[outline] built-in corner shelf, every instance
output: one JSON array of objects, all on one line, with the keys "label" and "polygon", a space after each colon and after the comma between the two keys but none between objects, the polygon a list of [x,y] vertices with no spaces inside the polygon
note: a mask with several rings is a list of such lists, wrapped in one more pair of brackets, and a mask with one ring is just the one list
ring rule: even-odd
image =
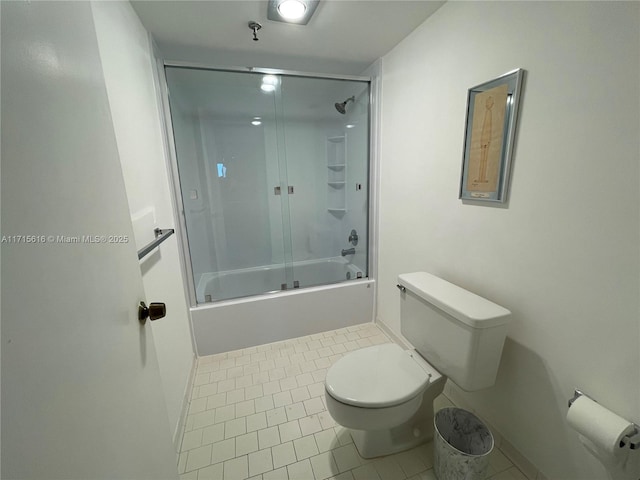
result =
[{"label": "built-in corner shelf", "polygon": [[334,136],[332,137],[327,137],[326,144],[326,154],[328,171],[327,180],[328,189],[327,196],[327,208],[330,213],[337,214],[342,214],[346,212],[346,136]]}]

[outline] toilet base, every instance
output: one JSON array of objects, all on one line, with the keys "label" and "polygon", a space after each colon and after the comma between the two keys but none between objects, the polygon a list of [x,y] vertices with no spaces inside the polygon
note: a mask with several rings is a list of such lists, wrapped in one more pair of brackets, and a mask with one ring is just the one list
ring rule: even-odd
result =
[{"label": "toilet base", "polygon": [[365,431],[361,430],[349,430],[359,454],[361,457],[369,459],[401,452],[427,442],[433,438],[433,426],[430,430],[426,428],[419,430],[418,436],[414,436],[414,429],[411,424],[406,427],[403,425],[390,430]]},{"label": "toilet base", "polygon": [[442,393],[446,380],[444,376],[435,383],[430,385],[424,394],[422,403],[419,409],[409,420],[391,429],[375,430],[359,430],[349,429],[355,445],[361,457],[368,459],[396,453],[410,449],[433,439],[434,433],[433,417],[434,419],[433,402],[436,397]]}]

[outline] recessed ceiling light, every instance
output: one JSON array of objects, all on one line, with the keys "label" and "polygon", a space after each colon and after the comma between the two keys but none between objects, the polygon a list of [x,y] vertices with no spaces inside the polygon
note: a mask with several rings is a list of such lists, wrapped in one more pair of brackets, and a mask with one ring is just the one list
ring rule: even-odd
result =
[{"label": "recessed ceiling light", "polygon": [[267,17],[269,20],[300,25],[305,25],[309,22],[317,7],[320,0],[268,0]]},{"label": "recessed ceiling light", "polygon": [[262,124],[261,120],[257,119],[255,119],[251,121],[251,124],[255,126],[258,126]]},{"label": "recessed ceiling light", "polygon": [[299,0],[284,0],[278,4],[277,9],[282,17],[288,20],[297,20],[303,17],[305,13],[306,9],[306,5]]}]

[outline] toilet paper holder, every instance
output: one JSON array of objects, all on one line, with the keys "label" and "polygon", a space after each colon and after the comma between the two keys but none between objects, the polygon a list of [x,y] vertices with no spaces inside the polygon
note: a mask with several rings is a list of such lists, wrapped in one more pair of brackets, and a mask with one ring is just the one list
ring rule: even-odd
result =
[{"label": "toilet paper holder", "polygon": [[[620,448],[623,448],[627,446],[632,450],[640,450],[640,428],[637,424],[633,423],[634,431],[628,435],[623,437],[620,442]],[[573,404],[579,397],[584,396],[592,400],[597,403],[597,401],[588,395],[577,389],[573,391],[574,393],[573,397],[568,400],[568,406],[570,409]]]}]

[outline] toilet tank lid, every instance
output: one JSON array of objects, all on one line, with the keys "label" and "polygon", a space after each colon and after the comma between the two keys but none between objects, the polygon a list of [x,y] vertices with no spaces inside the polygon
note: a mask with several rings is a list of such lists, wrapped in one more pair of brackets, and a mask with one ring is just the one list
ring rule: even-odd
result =
[{"label": "toilet tank lid", "polygon": [[398,279],[400,284],[418,296],[462,322],[473,328],[487,328],[506,324],[509,320],[511,312],[503,307],[440,278],[426,272],[413,272],[415,273],[399,274]]}]

